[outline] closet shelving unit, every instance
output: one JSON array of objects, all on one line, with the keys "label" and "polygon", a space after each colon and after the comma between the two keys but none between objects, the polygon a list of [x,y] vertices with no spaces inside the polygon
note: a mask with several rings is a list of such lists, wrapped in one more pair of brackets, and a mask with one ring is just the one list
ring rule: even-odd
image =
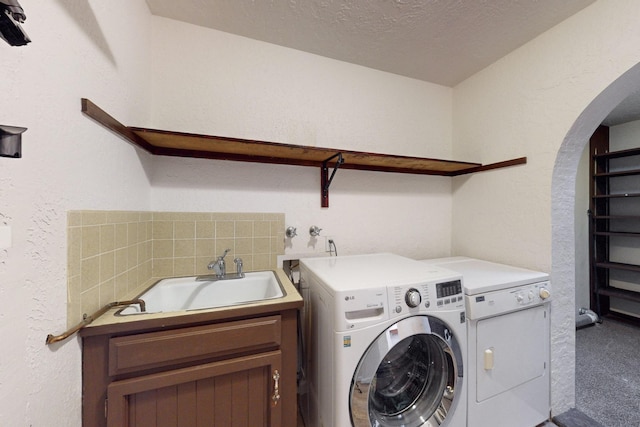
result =
[{"label": "closet shelving unit", "polygon": [[[609,151],[609,128],[601,125],[592,136],[590,142],[591,161],[590,166],[590,218],[590,267],[591,307],[600,315],[610,314],[611,298],[615,298],[640,303],[640,291],[626,289],[611,283],[616,272],[626,272],[638,285],[636,289],[640,290],[640,256],[635,263],[616,261],[612,248],[621,245],[620,239],[631,239],[632,244],[640,250],[640,148],[627,149],[618,151]],[[621,191],[614,181],[624,177],[637,177],[633,191]],[[617,159],[630,158],[636,156],[638,161],[629,162],[625,165],[614,166],[611,162]],[[633,162],[637,166],[630,166]]]},{"label": "closet shelving unit", "polygon": [[81,111],[86,115],[130,142],[155,155],[203,158],[224,160],[306,166],[321,168],[321,186],[320,190],[322,207],[328,207],[329,195],[329,185],[338,168],[411,174],[455,176],[526,164],[525,157],[484,165],[477,163],[354,151],[233,138],[125,126],[88,99],[81,98]]}]

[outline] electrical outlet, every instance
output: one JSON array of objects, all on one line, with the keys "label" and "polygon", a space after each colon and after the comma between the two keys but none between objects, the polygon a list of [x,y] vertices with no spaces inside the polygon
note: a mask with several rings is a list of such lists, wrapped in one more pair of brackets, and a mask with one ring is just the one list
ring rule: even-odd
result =
[{"label": "electrical outlet", "polygon": [[333,250],[332,246],[329,242],[331,239],[335,244],[335,240],[330,236],[325,236],[325,252],[330,252]]}]

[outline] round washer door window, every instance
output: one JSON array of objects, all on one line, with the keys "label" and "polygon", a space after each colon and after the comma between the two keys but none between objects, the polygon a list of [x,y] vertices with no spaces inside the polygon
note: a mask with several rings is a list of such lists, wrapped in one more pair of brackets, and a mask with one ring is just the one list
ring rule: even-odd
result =
[{"label": "round washer door window", "polygon": [[456,389],[462,379],[462,360],[457,340],[443,322],[430,316],[415,316],[404,319],[388,328],[368,348],[357,367],[351,383],[350,402],[350,411],[352,423],[355,427],[434,427],[443,424],[449,411],[453,409],[456,396]]}]

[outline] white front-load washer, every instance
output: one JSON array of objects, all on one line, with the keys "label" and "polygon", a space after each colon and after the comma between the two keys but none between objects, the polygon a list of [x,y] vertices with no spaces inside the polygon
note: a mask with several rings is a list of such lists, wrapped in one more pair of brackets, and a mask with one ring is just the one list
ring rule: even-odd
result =
[{"label": "white front-load washer", "polygon": [[549,274],[492,262],[464,257],[424,260],[428,264],[450,269],[462,275],[468,322],[468,392],[467,427],[535,427],[550,418],[550,285]]},{"label": "white front-load washer", "polygon": [[301,286],[307,295],[305,327],[306,359],[304,363],[308,390],[308,401],[301,404],[305,427],[439,427],[466,427],[466,335],[465,312],[460,274],[393,254],[365,255],[315,258],[300,260]]}]

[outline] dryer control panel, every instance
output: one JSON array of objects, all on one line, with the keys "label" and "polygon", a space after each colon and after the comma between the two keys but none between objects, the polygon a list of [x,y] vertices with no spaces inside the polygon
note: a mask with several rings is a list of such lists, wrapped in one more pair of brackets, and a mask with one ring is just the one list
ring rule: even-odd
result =
[{"label": "dryer control panel", "polygon": [[487,317],[495,316],[543,304],[549,300],[551,296],[549,280],[541,282],[495,291],[466,296],[467,308],[467,315],[469,319],[481,319]]}]

